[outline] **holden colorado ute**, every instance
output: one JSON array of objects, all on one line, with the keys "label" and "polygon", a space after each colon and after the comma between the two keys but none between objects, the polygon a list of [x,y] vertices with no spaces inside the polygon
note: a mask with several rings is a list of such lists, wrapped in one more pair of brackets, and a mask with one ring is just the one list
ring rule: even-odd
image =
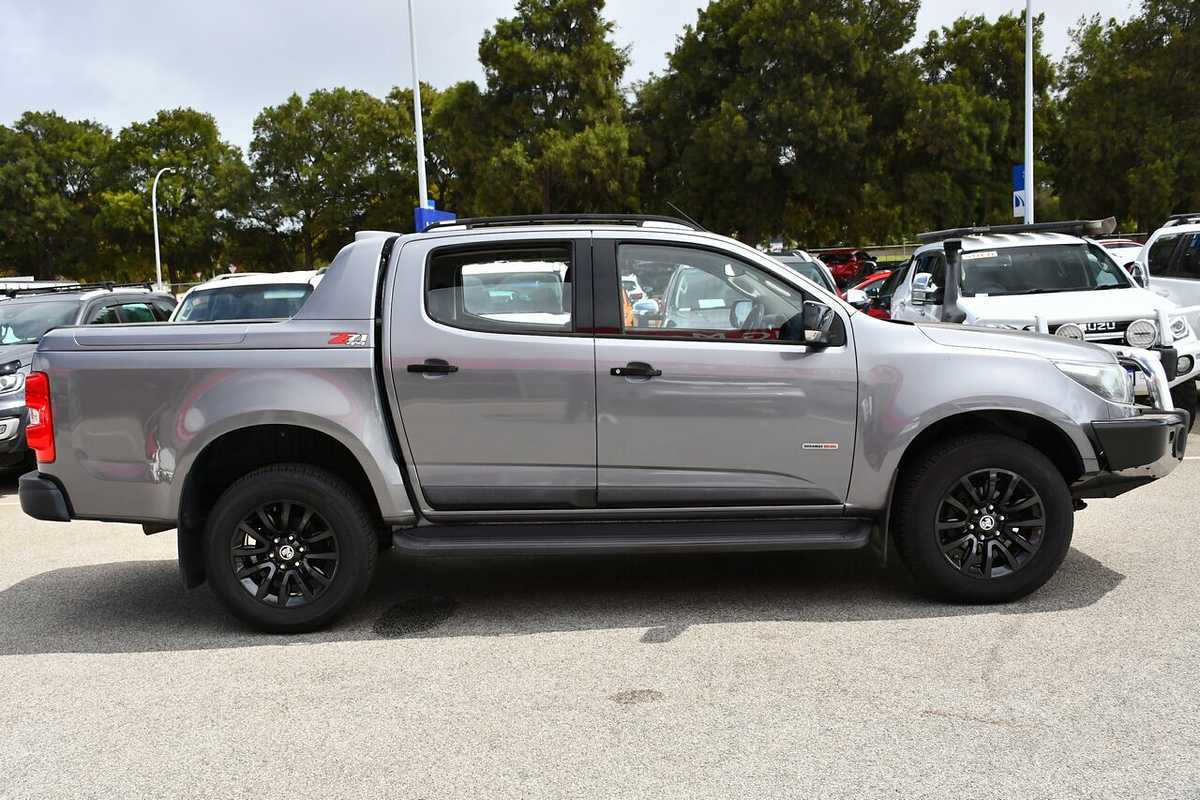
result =
[{"label": "holden colorado ute", "polygon": [[[1048,581],[1069,551],[1075,510],[1088,498],[1115,496],[1169,473],[1183,457],[1188,414],[1174,410],[1161,365],[1151,357],[1122,357],[1091,343],[1025,332],[889,322],[863,314],[782,263],[736,241],[667,218],[594,215],[462,220],[413,235],[364,235],[341,251],[304,305],[289,320],[59,328],[41,338],[26,385],[29,439],[39,466],[19,481],[21,507],[36,519],[134,522],[148,533],[177,529],[180,568],[188,587],[206,581],[235,615],[265,630],[292,632],[324,626],[364,594],[380,551],[389,546],[409,554],[552,553],[888,548],[890,539],[921,586],[954,602],[1003,602],[1026,595]],[[621,281],[648,265],[673,272],[658,328],[630,325]],[[1149,403],[1134,405],[1137,375],[1151,388]]]}]

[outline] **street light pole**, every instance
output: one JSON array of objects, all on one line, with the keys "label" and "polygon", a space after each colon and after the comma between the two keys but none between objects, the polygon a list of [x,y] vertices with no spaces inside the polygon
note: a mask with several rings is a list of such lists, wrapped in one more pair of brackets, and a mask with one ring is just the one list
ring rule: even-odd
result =
[{"label": "street light pole", "polygon": [[164,290],[162,274],[159,233],[157,213],[157,203],[156,194],[158,181],[165,172],[175,172],[174,168],[164,167],[157,172],[152,185],[152,212],[156,270],[156,290],[160,292]]},{"label": "street light pole", "polygon": [[1024,177],[1025,223],[1030,224],[1035,222],[1034,209],[1034,132],[1033,121],[1034,99],[1034,33],[1033,0],[1027,0],[1026,21],[1025,123],[1025,164]]},{"label": "street light pole", "polygon": [[410,46],[412,70],[412,83],[415,129],[417,164],[419,191],[418,202],[420,208],[428,208],[428,194],[424,145],[423,138],[423,125],[417,50],[417,39],[415,29],[415,20],[413,10],[413,0],[408,0],[409,23],[410,29]]}]

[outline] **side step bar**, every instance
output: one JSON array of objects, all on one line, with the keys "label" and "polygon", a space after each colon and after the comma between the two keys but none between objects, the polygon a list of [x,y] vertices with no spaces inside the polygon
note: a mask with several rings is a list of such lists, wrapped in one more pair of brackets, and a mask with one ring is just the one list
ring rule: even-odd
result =
[{"label": "side step bar", "polygon": [[847,550],[865,547],[868,543],[872,524],[871,520],[846,518],[826,519],[783,519],[782,520],[626,522],[617,523],[432,525],[398,530],[393,533],[393,542],[396,549],[409,554],[434,556],[463,555],[708,552],[735,551]]}]

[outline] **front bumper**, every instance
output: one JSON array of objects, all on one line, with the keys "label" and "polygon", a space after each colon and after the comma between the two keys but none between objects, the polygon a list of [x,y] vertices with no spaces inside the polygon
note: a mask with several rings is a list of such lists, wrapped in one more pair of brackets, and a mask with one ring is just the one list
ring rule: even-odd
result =
[{"label": "front bumper", "polygon": [[57,481],[36,471],[23,474],[19,480],[18,491],[22,512],[38,520],[67,522],[71,521],[71,511],[66,492]]},{"label": "front bumper", "polygon": [[1089,434],[1098,456],[1103,471],[1084,476],[1070,488],[1075,498],[1114,497],[1165,476],[1175,469],[1184,457],[1191,420],[1188,412],[1181,410],[1159,410],[1124,419],[1091,422]]}]

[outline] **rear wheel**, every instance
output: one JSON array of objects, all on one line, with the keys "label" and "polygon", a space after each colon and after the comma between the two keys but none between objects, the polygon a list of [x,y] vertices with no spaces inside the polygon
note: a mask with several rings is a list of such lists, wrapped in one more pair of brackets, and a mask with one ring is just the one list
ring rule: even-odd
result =
[{"label": "rear wheel", "polygon": [[1069,490],[1060,472],[1041,452],[1018,440],[996,435],[979,435],[957,438],[922,455],[898,487],[894,526],[900,555],[922,587],[939,596],[965,602],[1003,602],[1020,598],[1039,588],[1054,574],[1068,552],[1073,530],[1073,509]]},{"label": "rear wheel", "polygon": [[379,549],[371,515],[356,492],[342,480],[323,470],[302,465],[277,465],[255,470],[232,485],[219,498],[209,518],[205,535],[205,557],[209,583],[220,600],[239,618],[263,630],[280,633],[303,632],[324,626],[352,606],[367,589]]}]

